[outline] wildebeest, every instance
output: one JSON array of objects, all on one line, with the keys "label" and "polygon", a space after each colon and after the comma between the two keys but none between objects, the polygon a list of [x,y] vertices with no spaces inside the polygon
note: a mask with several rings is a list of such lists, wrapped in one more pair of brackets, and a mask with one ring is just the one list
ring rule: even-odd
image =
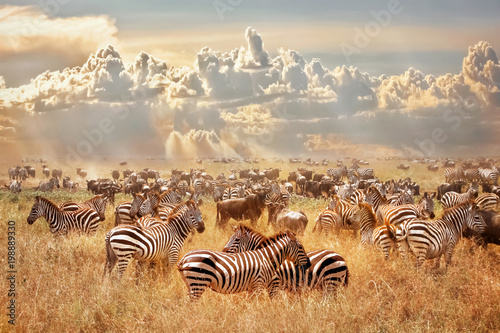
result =
[{"label": "wildebeest", "polygon": [[[303,235],[308,223],[308,219],[306,215],[302,210],[297,211],[292,211],[287,208],[282,204],[278,204],[274,213],[272,219],[270,215],[271,224],[275,230],[289,230],[300,235]],[[271,216],[271,210],[270,213]]]},{"label": "wildebeest", "polygon": [[217,209],[216,225],[221,228],[225,228],[228,221],[232,218],[238,221],[250,219],[251,223],[255,226],[256,222],[260,217],[265,206],[264,202],[266,194],[262,192],[258,194],[253,194],[243,198],[231,199],[218,202],[216,207]]},{"label": "wildebeest", "polygon": [[120,175],[119,171],[115,169],[116,170],[112,170],[111,174],[113,179],[115,180],[113,181],[117,181],[119,179]]},{"label": "wildebeest", "polygon": [[48,178],[50,176],[50,172],[49,168],[45,167],[42,169],[42,173]]},{"label": "wildebeest", "polygon": [[60,180],[62,177],[62,170],[60,169],[53,169],[52,172],[52,177],[58,177]]},{"label": "wildebeest", "polygon": [[11,192],[15,194],[17,194],[21,192],[21,187],[22,181],[12,180],[11,180],[9,185],[5,185],[6,188]]},{"label": "wildebeest", "polygon": [[76,168],[76,172],[79,177],[84,178],[88,175],[87,174],[86,170],[85,170],[81,168]]},{"label": "wildebeest", "polygon": [[437,187],[437,195],[436,199],[440,201],[442,197],[445,193],[453,191],[453,192],[462,193],[462,186],[465,184],[461,182],[457,182],[453,183],[443,183]]},{"label": "wildebeest", "polygon": [[479,210],[479,212],[483,218],[486,225],[486,229],[484,233],[480,234],[468,228],[463,232],[463,236],[474,239],[475,242],[484,247],[487,247],[487,244],[491,243],[493,244],[500,245],[500,215],[494,211],[490,210]]}]

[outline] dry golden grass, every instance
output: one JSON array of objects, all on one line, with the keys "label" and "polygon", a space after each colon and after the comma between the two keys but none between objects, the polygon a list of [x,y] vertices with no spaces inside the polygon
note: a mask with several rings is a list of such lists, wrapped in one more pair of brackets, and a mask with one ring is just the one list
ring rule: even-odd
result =
[{"label": "dry golden grass", "polygon": [[[333,250],[344,256],[350,271],[349,287],[340,289],[335,295],[322,295],[319,291],[297,295],[281,292],[272,300],[264,293],[253,295],[223,295],[208,290],[197,303],[187,302],[186,288],[175,268],[167,278],[146,277],[136,284],[133,264],[129,266],[123,279],[102,279],[105,258],[104,237],[114,223],[113,209],[109,208],[103,226],[94,237],[74,235],[55,241],[43,217],[30,226],[25,222],[37,193],[25,189],[18,198],[2,190],[0,194],[1,241],[2,265],[6,268],[6,225],[8,220],[16,220],[17,282],[17,311],[16,330],[20,332],[129,331],[204,331],[299,331],[328,332],[337,331],[360,332],[386,331],[391,332],[409,331],[413,332],[428,331],[498,331],[500,327],[500,247],[491,244],[487,251],[477,247],[467,240],[462,240],[455,249],[452,266],[445,272],[443,261],[441,269],[434,271],[431,262],[427,262],[419,272],[415,270],[412,257],[408,262],[393,256],[386,262],[381,252],[361,246],[358,238],[353,238],[351,231],[326,237],[312,233],[316,216],[327,205],[326,201],[301,198],[293,198],[291,209],[303,209],[310,219],[305,235],[300,238],[307,251],[324,248]],[[211,200],[205,200],[202,210],[207,230],[202,234],[196,234],[190,243],[185,243],[181,256],[191,250],[202,248],[220,250],[231,234],[230,229],[222,231],[215,229],[215,206]],[[423,166],[413,165],[409,171],[396,170],[397,161],[375,161],[371,164],[382,179],[403,177],[408,175],[423,185],[423,190],[430,190],[441,182],[442,172],[431,174]],[[57,202],[71,198],[81,200],[92,197],[85,190],[74,193],[56,191],[46,196]],[[138,161],[131,168],[150,166],[168,173],[173,166],[181,169],[186,166],[167,165],[159,161]],[[230,165],[212,164],[203,166],[214,176],[223,171],[227,176]],[[284,178],[296,165],[263,162],[260,167],[281,165]],[[7,282],[2,278],[0,304],[7,304]],[[259,222],[258,229],[269,235],[273,232],[267,225],[267,214]],[[99,176],[108,176],[112,163],[95,168]],[[0,332],[12,329],[4,315],[0,323]],[[118,195],[117,202],[128,200],[128,196]],[[74,170],[68,168],[65,173],[74,175]],[[326,167],[314,167],[318,172]]]}]

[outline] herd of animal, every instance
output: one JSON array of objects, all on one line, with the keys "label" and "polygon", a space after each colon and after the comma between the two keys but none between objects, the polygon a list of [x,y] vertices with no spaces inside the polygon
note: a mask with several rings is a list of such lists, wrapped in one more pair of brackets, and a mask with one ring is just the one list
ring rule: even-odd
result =
[{"label": "herd of animal", "polygon": [[[447,182],[437,186],[436,191],[420,193],[420,186],[409,178],[381,181],[364,161],[354,160],[350,167],[340,161],[336,168],[328,168],[323,174],[301,167],[282,180],[279,168],[232,170],[227,178],[223,174],[213,177],[201,169],[192,169],[188,172],[172,170],[168,179],[162,178],[160,172],[148,168],[135,172],[131,170],[113,170],[110,178],[87,180],[87,190],[95,195],[89,201],[55,203],[41,196],[37,196],[27,220],[30,225],[42,216],[46,219],[52,232],[57,238],[75,232],[93,235],[105,219],[107,204],[114,206],[114,226],[105,237],[106,262],[103,276],[109,276],[116,267],[118,277],[122,276],[132,260],[137,261],[136,274],[141,275],[147,264],[159,264],[165,275],[176,265],[187,287],[189,298],[198,299],[207,288],[223,293],[266,289],[272,297],[279,288],[294,292],[301,288],[311,288],[331,292],[340,286],[348,284],[349,270],[343,256],[329,249],[306,252],[296,236],[304,235],[309,219],[303,210],[295,211],[290,209],[290,201],[295,195],[311,198],[325,197],[329,199],[328,205],[317,215],[312,231],[319,234],[339,233],[341,229],[352,230],[356,238],[359,232],[362,245],[373,245],[382,250],[386,259],[398,251],[404,259],[410,253],[416,257],[416,267],[421,266],[427,259],[435,259],[438,268],[440,256],[445,256],[446,266],[450,264],[454,248],[463,236],[471,237],[484,246],[489,243],[500,244],[500,216],[497,212],[499,202],[498,169],[493,161],[480,160],[463,161],[458,167],[450,166],[450,160],[446,160],[444,175]],[[194,250],[178,260],[184,243],[194,232],[203,233],[206,227],[199,207],[213,201],[216,207],[215,228],[226,229],[231,219],[240,222],[249,221],[250,225],[233,226],[233,234],[222,251]],[[264,210],[268,211],[268,223],[278,233],[268,238],[258,231],[258,222]],[[40,184],[36,190],[43,191],[59,188],[60,173]],[[131,200],[114,205],[114,198],[120,192],[130,195]],[[442,216],[435,218],[434,210],[436,199],[443,208]],[[82,173],[83,169],[77,169],[77,175],[83,179]]]}]

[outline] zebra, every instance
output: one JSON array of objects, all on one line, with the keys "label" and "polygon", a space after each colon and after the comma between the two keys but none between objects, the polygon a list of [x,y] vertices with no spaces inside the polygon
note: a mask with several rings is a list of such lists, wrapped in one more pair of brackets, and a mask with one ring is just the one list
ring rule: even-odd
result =
[{"label": "zebra", "polygon": [[[294,292],[298,291],[300,287],[304,287],[312,289],[320,289],[328,293],[334,291],[337,287],[342,285],[347,286],[349,278],[349,270],[343,257],[331,250],[319,250],[305,253],[309,258],[312,266],[304,273],[289,261],[285,261],[277,270],[277,275],[279,278],[279,288]],[[270,243],[269,238],[249,227],[241,224],[233,227],[234,234],[230,237],[222,252],[233,253],[255,250],[265,247]]]},{"label": "zebra", "polygon": [[478,169],[480,176],[480,178],[483,183],[487,183],[491,182],[494,185],[498,185],[499,173],[497,170],[491,169],[486,169],[480,168]]},{"label": "zebra", "polygon": [[21,187],[22,181],[12,180],[11,180],[9,184],[10,185],[4,185],[11,193],[16,194],[17,194],[21,192]]},{"label": "zebra", "polygon": [[493,193],[484,193],[480,195],[475,199],[476,204],[483,210],[495,210],[498,206],[500,199],[498,195]]},{"label": "zebra", "polygon": [[289,260],[301,270],[305,271],[312,265],[302,245],[290,231],[286,231],[277,234],[269,238],[267,245],[261,249],[236,253],[229,253],[207,250],[195,250],[188,253],[181,259],[177,267],[188,289],[188,295],[191,300],[199,299],[207,287],[217,292],[226,294],[246,291],[250,292],[261,289],[267,289],[270,297],[274,297],[280,283],[277,273],[278,268],[285,260]]},{"label": "zebra", "polygon": [[340,216],[342,220],[342,226],[346,229],[353,230],[354,235],[355,237],[359,228],[359,224],[353,223],[352,218],[358,209],[359,209],[357,205],[353,205],[346,201],[341,199],[336,195],[334,195],[331,200],[327,209],[332,210]]},{"label": "zebra", "polygon": [[61,209],[55,204],[49,200],[40,196],[36,196],[35,202],[27,219],[28,224],[33,224],[38,218],[43,216],[49,224],[50,230],[55,236],[67,235],[69,232],[76,231],[89,234],[94,234],[99,225],[100,220],[99,215],[94,209],[84,208],[74,211],[65,211]]},{"label": "zebra", "polygon": [[349,200],[356,190],[356,187],[351,184],[346,185],[340,186],[336,188],[336,193],[339,197],[340,199],[345,200]]},{"label": "zebra", "polygon": [[365,198],[365,192],[361,189],[356,189],[352,195],[351,195],[349,200],[351,204],[355,205],[359,203],[364,202]]},{"label": "zebra", "polygon": [[481,178],[481,177],[479,169],[475,169],[465,169],[464,172],[464,177],[466,181],[473,182],[477,182],[482,179]]},{"label": "zebra", "polygon": [[224,191],[221,200],[225,200],[237,198],[243,198],[247,195],[243,186],[227,186]]},{"label": "zebra", "polygon": [[464,173],[464,169],[460,166],[455,169],[456,168],[446,168],[444,171],[445,181],[446,183],[450,183],[454,181],[460,181],[464,180],[465,176]]},{"label": "zebra", "polygon": [[106,205],[108,202],[108,198],[106,194],[101,194],[95,196],[88,200],[84,202],[79,203],[70,201],[69,202],[65,202],[59,205],[59,208],[65,211],[75,211],[79,209],[86,208],[92,209],[96,211],[99,215],[100,221],[105,221],[105,217]]},{"label": "zebra", "polygon": [[435,197],[435,193],[429,197],[426,192],[418,205],[412,204],[407,204],[396,206],[388,205],[380,207],[377,211],[377,217],[380,222],[386,220],[392,225],[398,227],[407,220],[420,218],[427,219],[432,219],[435,217],[434,210],[434,205],[433,198]]},{"label": "zebra", "polygon": [[45,181],[40,181],[39,186],[35,189],[43,192],[51,192],[55,187],[60,188],[59,179],[58,177],[54,177],[49,180],[50,181],[44,182]]},{"label": "zebra", "polygon": [[359,208],[353,218],[360,225],[361,235],[361,244],[366,245],[374,245],[383,251],[386,261],[389,257],[390,248],[393,248],[396,240],[396,227],[389,223],[387,219],[384,220],[384,225],[380,226],[377,226],[378,223],[372,206],[367,203],[362,203],[358,204]]},{"label": "zebra", "polygon": [[133,198],[132,202],[124,202],[116,206],[115,211],[115,226],[122,224],[134,224],[137,219],[137,214],[142,204],[146,199],[144,195],[140,193],[133,193]]},{"label": "zebra", "polygon": [[472,199],[472,200],[478,197],[478,191],[474,188],[471,186],[468,190],[467,192],[460,194],[456,192],[452,191],[446,193],[442,196],[441,200],[441,204],[444,210],[445,209],[450,208],[457,205],[467,202]]},{"label": "zebra", "polygon": [[107,256],[103,276],[109,276],[115,266],[118,262],[117,275],[121,278],[130,261],[134,258],[140,262],[163,262],[166,272],[176,263],[185,240],[193,228],[199,233],[204,233],[205,227],[201,213],[195,201],[188,199],[185,203],[188,209],[184,209],[170,216],[167,223],[157,223],[148,227],[134,226],[127,225],[115,227],[109,232],[105,238]]},{"label": "zebra", "polygon": [[393,195],[386,201],[390,204],[396,206],[407,204],[414,204],[413,190],[400,190],[400,193],[397,195]]},{"label": "zebra", "polygon": [[313,227],[313,232],[316,232],[316,229],[320,234],[323,230],[326,235],[331,231],[335,230],[336,235],[340,233],[340,229],[359,230],[359,225],[348,224],[344,224],[341,216],[334,211],[329,209],[325,209],[320,213],[316,219],[314,229]]},{"label": "zebra", "polygon": [[385,206],[389,204],[387,200],[374,185],[372,185],[366,190],[365,201],[366,202],[370,204],[371,204],[375,212],[377,212],[378,211],[380,207]]},{"label": "zebra", "polygon": [[177,204],[182,202],[180,195],[173,189],[170,189],[160,194],[156,192],[149,192],[147,195],[147,199],[141,204],[137,213],[138,216],[141,217],[152,213],[154,207],[161,204]]},{"label": "zebra", "polygon": [[403,225],[401,236],[396,239],[398,243],[403,243],[404,247],[410,249],[417,259],[416,266],[418,268],[423,264],[426,259],[436,259],[436,268],[440,267],[440,257],[444,254],[447,268],[450,264],[454,248],[460,238],[465,228],[469,228],[476,232],[481,233],[485,232],[485,224],[484,220],[479,212],[479,207],[472,201],[468,201],[451,208],[446,209],[440,219],[431,221],[415,220]]},{"label": "zebra", "polygon": [[335,181],[340,181],[343,177],[347,178],[347,167],[344,165],[343,165],[339,168],[331,168],[327,169],[326,174],[330,177]]},{"label": "zebra", "polygon": [[351,167],[351,168],[355,170],[358,177],[362,179],[372,179],[375,177],[373,168],[361,168],[355,163],[353,163]]}]

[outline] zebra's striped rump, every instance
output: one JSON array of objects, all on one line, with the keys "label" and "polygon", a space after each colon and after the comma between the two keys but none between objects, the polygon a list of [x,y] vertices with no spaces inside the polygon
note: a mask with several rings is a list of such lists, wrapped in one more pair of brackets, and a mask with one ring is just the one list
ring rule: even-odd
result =
[{"label": "zebra's striped rump", "polygon": [[178,269],[188,289],[188,294],[191,299],[198,299],[207,288],[220,293],[238,293],[244,291],[251,292],[260,289],[267,289],[271,298],[273,297],[280,284],[277,271],[282,263],[286,260],[290,260],[302,270],[308,269],[311,263],[302,245],[290,231],[280,233],[270,238],[266,246],[260,249],[238,253],[229,253],[206,250],[194,250],[185,255],[178,264]]}]

